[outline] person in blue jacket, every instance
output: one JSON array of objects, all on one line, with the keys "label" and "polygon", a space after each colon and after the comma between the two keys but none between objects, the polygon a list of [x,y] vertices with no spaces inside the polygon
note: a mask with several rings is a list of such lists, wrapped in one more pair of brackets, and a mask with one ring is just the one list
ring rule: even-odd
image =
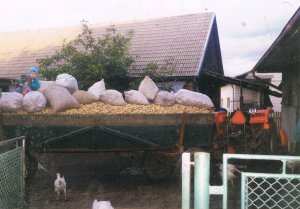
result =
[{"label": "person in blue jacket", "polygon": [[38,77],[38,68],[34,67],[30,67],[29,70],[28,74],[21,75],[20,79],[17,80],[17,85],[16,92],[21,93],[23,96],[30,91],[35,91],[39,89],[40,87],[40,83]]},{"label": "person in blue jacket", "polygon": [[40,83],[38,77],[38,68],[34,67],[30,67],[29,69],[29,73],[30,83],[29,85],[31,89],[32,90],[34,91],[39,89],[40,87]]}]

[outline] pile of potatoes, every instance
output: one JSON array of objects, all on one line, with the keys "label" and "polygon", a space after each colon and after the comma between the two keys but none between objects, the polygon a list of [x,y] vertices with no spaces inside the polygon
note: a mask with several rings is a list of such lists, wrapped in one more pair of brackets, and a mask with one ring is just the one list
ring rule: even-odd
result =
[{"label": "pile of potatoes", "polygon": [[[193,106],[187,106],[179,104],[176,104],[172,106],[161,106],[153,104],[144,105],[128,104],[120,106],[111,105],[100,102],[94,102],[94,103],[82,105],[77,109],[71,109],[57,113],[55,114],[65,114],[69,115],[84,114],[101,114],[105,115],[126,114],[165,114],[184,113],[182,112],[191,113],[208,113],[212,111],[207,108],[201,108]],[[52,115],[53,113],[50,107],[49,107],[39,112],[34,114],[47,114]],[[31,114],[33,113],[28,113],[25,111],[20,111],[16,114]]]}]

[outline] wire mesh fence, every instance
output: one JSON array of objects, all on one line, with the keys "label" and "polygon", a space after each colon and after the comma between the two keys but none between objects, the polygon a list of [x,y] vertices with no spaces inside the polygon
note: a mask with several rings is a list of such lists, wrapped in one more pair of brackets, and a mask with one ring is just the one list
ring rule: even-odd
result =
[{"label": "wire mesh fence", "polygon": [[[300,208],[300,174],[298,173],[294,174],[295,167],[300,163],[300,156],[265,155],[257,155],[235,154],[223,154],[223,169],[227,171],[228,160],[252,160],[269,162],[268,164],[274,166],[275,161],[281,167],[280,170],[274,170],[266,172],[268,170],[266,165],[264,171],[256,172],[250,172],[250,170],[241,172],[241,199],[240,201],[242,209],[246,208],[249,209],[255,208],[256,209],[291,209]],[[223,187],[224,191],[228,191],[228,185],[227,183],[228,177],[225,171],[223,174]],[[228,196],[227,192],[223,192],[223,209],[228,208]]]},{"label": "wire mesh fence", "polygon": [[241,201],[242,205],[241,209],[242,208],[263,208],[270,209],[272,208],[290,209],[300,208],[300,175],[280,174],[269,174],[247,173],[242,173],[242,191],[243,196]]},{"label": "wire mesh fence", "polygon": [[[0,142],[0,209],[12,209],[25,208],[25,183],[24,181],[25,177],[25,168],[24,164],[25,160],[24,151],[24,144],[25,137],[20,137],[13,139],[2,142]],[[20,141],[23,143],[20,145]]]}]

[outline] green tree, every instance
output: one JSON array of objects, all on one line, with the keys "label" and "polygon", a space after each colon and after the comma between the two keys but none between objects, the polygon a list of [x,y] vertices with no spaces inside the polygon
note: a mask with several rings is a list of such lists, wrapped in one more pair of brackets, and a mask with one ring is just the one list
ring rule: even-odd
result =
[{"label": "green tree", "polygon": [[57,75],[63,73],[68,73],[76,78],[80,89],[86,90],[94,83],[103,79],[105,80],[106,88],[116,89],[120,91],[129,88],[129,83],[128,70],[134,60],[132,58],[129,53],[130,42],[133,36],[133,30],[124,35],[117,32],[113,26],[107,28],[105,34],[101,37],[95,37],[92,30],[88,26],[86,21],[82,21],[82,32],[74,40],[67,43],[65,40],[60,51],[57,51],[53,56],[40,59],[37,60],[42,76],[49,80],[55,80]]}]

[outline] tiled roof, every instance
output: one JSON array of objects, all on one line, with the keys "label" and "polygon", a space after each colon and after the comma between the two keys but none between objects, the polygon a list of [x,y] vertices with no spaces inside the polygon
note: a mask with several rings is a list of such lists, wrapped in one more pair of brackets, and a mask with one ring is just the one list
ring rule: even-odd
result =
[{"label": "tiled roof", "polygon": [[[138,75],[146,64],[153,62],[160,64],[164,64],[166,60],[171,63],[171,67],[175,69],[172,76],[185,77],[192,77],[197,76],[199,64],[204,52],[206,44],[214,17],[214,13],[201,13],[195,14],[155,19],[139,22],[133,22],[125,24],[115,24],[117,31],[124,33],[133,30],[134,34],[130,50],[135,62],[133,68],[130,72],[132,76]],[[0,78],[18,78],[21,74],[26,73],[30,66],[37,66],[36,59],[45,57],[54,54],[55,50],[59,50],[62,45],[64,39],[71,40],[77,36],[81,31],[80,26],[66,28],[44,29],[37,30],[0,33]],[[101,35],[109,25],[105,26],[99,26],[95,25],[90,27],[93,31],[95,35]]]}]

